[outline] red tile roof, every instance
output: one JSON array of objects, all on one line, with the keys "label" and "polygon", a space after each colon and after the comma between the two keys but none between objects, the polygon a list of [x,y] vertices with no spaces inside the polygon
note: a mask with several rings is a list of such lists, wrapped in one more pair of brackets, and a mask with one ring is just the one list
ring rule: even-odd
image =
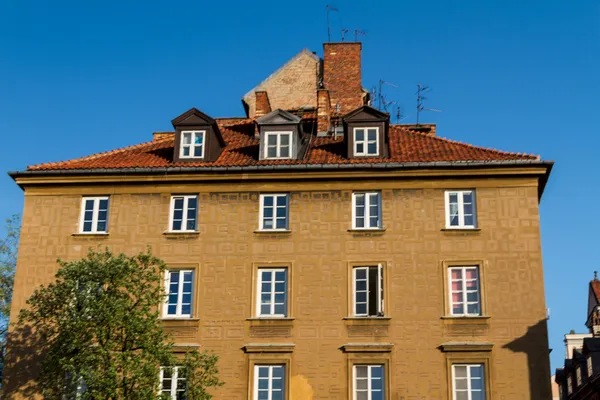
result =
[{"label": "red tile roof", "polygon": [[506,152],[479,147],[446,139],[415,131],[396,125],[390,125],[389,134],[389,158],[349,159],[344,157],[345,145],[342,138],[335,139],[331,137],[313,137],[305,157],[300,160],[258,160],[259,140],[254,136],[255,126],[251,119],[235,118],[217,119],[220,130],[227,145],[217,160],[213,162],[173,162],[174,134],[162,133],[153,141],[72,160],[34,165],[28,167],[28,171],[48,170],[107,169],[167,167],[241,166],[295,164],[343,164],[362,163],[473,161],[540,160],[538,156],[516,153]]}]

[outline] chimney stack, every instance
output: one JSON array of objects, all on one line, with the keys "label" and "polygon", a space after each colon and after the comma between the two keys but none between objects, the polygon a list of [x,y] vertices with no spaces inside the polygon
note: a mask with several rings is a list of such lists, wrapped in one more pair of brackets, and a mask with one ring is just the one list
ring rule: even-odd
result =
[{"label": "chimney stack", "polygon": [[340,114],[345,114],[365,104],[366,93],[362,90],[361,57],[361,48],[362,46],[360,42],[342,42],[340,43],[324,43],[323,74],[323,84],[325,89],[329,90],[330,100],[330,105],[333,106],[339,104]]},{"label": "chimney stack", "polygon": [[258,89],[255,93],[255,118],[257,118],[265,115],[272,111],[271,108],[267,92]]},{"label": "chimney stack", "polygon": [[317,89],[317,133],[326,133],[329,131],[330,123],[331,112],[330,97],[329,91],[325,89]]}]

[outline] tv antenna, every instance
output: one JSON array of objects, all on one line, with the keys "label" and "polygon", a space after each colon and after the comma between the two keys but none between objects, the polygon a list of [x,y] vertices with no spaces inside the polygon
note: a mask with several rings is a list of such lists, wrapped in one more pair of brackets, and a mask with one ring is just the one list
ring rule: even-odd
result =
[{"label": "tv antenna", "polygon": [[[379,82],[379,91],[377,97],[378,107],[377,107],[379,111],[381,111],[383,106],[386,110],[387,111],[387,107],[383,93],[383,85],[387,85],[396,88],[398,88],[398,86],[392,83],[380,79]],[[391,104],[391,102],[387,104]]]},{"label": "tv antenna", "polygon": [[366,36],[366,31],[358,30],[360,29],[356,29],[353,31],[355,35],[355,42],[358,42],[358,37],[361,36]]},{"label": "tv antenna", "polygon": [[428,99],[423,94],[431,91],[431,89],[427,86],[421,84],[417,84],[418,89],[416,93],[417,95],[417,108],[416,121],[416,125],[419,125],[420,112],[423,111],[442,112],[442,110],[431,108],[424,107],[424,101]]},{"label": "tv antenna", "polygon": [[398,104],[396,107],[396,124],[398,124],[406,118],[402,112],[402,110],[400,106]]},{"label": "tv antenna", "polygon": [[330,15],[330,11],[333,11],[338,12],[339,10],[335,7],[328,4],[326,6],[327,21],[328,29],[328,42],[331,42],[331,32]]},{"label": "tv antenna", "polygon": [[345,34],[349,32],[349,30],[344,28],[342,28],[341,31],[341,41],[344,42],[345,36]]}]

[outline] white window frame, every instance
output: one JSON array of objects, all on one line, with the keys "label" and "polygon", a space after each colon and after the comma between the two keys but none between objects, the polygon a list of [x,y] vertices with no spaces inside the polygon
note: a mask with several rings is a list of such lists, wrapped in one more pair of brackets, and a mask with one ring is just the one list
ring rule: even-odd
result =
[{"label": "white window frame", "polygon": [[[204,158],[206,141],[206,130],[190,130],[181,132],[180,148],[179,158],[184,159],[200,159]],[[191,140],[190,144],[184,145],[184,137],[187,133],[191,135]],[[196,147],[201,147],[201,156],[194,156]],[[198,136],[202,136],[202,144],[196,144],[195,140]],[[184,155],[184,148],[189,147],[190,151],[188,156]]]},{"label": "white window frame", "polygon": [[[381,317],[385,315],[384,304],[384,273],[382,264],[376,264],[378,265],[364,266],[355,266],[352,270],[352,296],[353,294],[352,303],[352,315],[356,317]],[[367,287],[366,291],[367,295],[366,302],[366,308],[367,312],[363,314],[356,313],[357,299],[356,276],[357,270],[366,270],[367,282]],[[369,285],[368,281],[369,277],[369,268],[371,268],[375,266],[378,270],[377,289],[377,315],[369,315]]]},{"label": "white window frame", "polygon": [[[195,269],[171,269],[165,271],[164,279],[165,291],[166,296],[163,305],[163,319],[184,319],[191,318],[193,314],[194,306],[195,273]],[[176,314],[168,314],[169,300],[171,277],[171,272],[179,272],[179,277],[176,310]],[[184,290],[183,292],[184,276],[187,273],[191,273],[191,277],[192,281],[190,299],[190,313],[186,314],[182,313]]]},{"label": "white window frame", "polygon": [[[289,283],[289,272],[288,268],[283,267],[281,268],[257,268],[258,274],[257,278],[256,315],[260,318],[284,318],[288,317],[289,299],[288,287]],[[284,272],[286,277],[285,286],[285,314],[275,314],[275,294],[276,296],[275,286],[276,282],[275,277],[277,272]],[[262,314],[262,272],[267,271],[272,273],[271,283],[272,289],[270,293],[270,313],[266,314]]]},{"label": "white window frame", "polygon": [[[477,229],[477,217],[476,194],[476,190],[472,190],[449,190],[445,191],[445,203],[446,225],[447,229]],[[465,224],[464,196],[470,193],[472,194],[473,220],[473,224],[469,225]],[[458,203],[458,225],[451,225],[450,198],[450,194],[456,194]]]},{"label": "white window frame", "polygon": [[[448,267],[448,286],[450,315],[455,316],[481,316],[483,311],[482,306],[481,279],[480,268],[476,265],[470,265],[466,266],[452,266]],[[452,270],[461,270],[461,292],[463,296],[462,306],[463,304],[463,313],[454,313],[454,302],[452,296],[453,292],[452,283]],[[469,301],[467,299],[467,294],[474,291],[467,289],[466,270],[476,269],[477,275],[477,290],[478,298],[477,302]],[[479,313],[468,313],[468,304],[479,304]]]},{"label": "white window frame", "polygon": [[[261,194],[259,199],[260,203],[259,218],[259,229],[262,231],[285,231],[289,230],[289,194],[283,194],[279,193],[277,194]],[[264,210],[265,206],[264,203],[266,197],[273,197],[273,209],[272,224],[273,228],[264,228]],[[281,206],[277,206],[277,199],[282,197],[286,199],[286,206],[285,204],[286,216],[285,215],[286,226],[283,228],[276,228],[277,224],[277,219],[282,219],[277,217],[277,208]]]},{"label": "white window frame", "polygon": [[[169,226],[168,232],[172,232],[176,233],[181,232],[197,232],[198,226],[198,218],[199,200],[198,195],[172,195],[170,203]],[[182,229],[178,230],[173,230],[173,225],[175,206],[175,200],[181,198],[182,198],[184,202],[183,206],[182,217]],[[197,199],[196,200],[196,208],[195,229],[187,229],[189,200],[193,198]]]},{"label": "white window frame", "polygon": [[[282,159],[292,159],[293,151],[293,144],[292,140],[293,136],[293,131],[268,131],[264,133],[265,141],[263,149],[263,158],[271,160]],[[281,136],[288,136],[289,149],[289,153],[287,157],[281,157]],[[276,143],[275,147],[276,151],[276,157],[269,157],[268,153],[269,145],[269,136],[276,136]]]},{"label": "white window frame", "polygon": [[254,374],[253,397],[254,400],[258,400],[259,396],[259,369],[264,368],[268,368],[268,396],[269,400],[271,400],[273,393],[273,372],[274,368],[282,368],[283,370],[282,378],[283,382],[282,386],[283,398],[286,399],[287,384],[288,386],[287,377],[287,373],[286,368],[288,367],[284,364],[254,364]]},{"label": "white window frame", "polygon": [[[375,230],[382,229],[383,224],[382,221],[382,205],[381,192],[374,191],[372,192],[354,192],[352,195],[352,229],[357,230]],[[365,204],[364,206],[365,210],[364,217],[364,227],[357,227],[356,221],[357,215],[356,211],[357,205],[356,200],[357,196],[364,196],[365,200]],[[372,216],[370,213],[371,199],[373,195],[377,195],[378,215],[378,226],[370,226],[370,219]]]},{"label": "white window frame", "polygon": [[471,368],[476,367],[480,367],[482,370],[482,374],[481,378],[482,382],[482,390],[484,400],[487,396],[487,390],[486,385],[488,384],[486,380],[486,372],[484,364],[466,364],[463,363],[459,364],[452,364],[452,397],[454,400],[457,398],[456,377],[456,367],[466,367],[467,377],[466,376],[467,384],[467,388],[468,400],[472,400],[472,391],[471,372]]},{"label": "white window frame", "polygon": [[357,373],[357,368],[362,367],[367,367],[367,399],[372,400],[373,391],[372,384],[372,368],[382,368],[382,381],[381,390],[383,394],[383,398],[386,399],[386,372],[384,364],[357,364],[353,366],[353,379],[352,386],[353,400],[358,400],[358,387],[357,382],[358,378]]},{"label": "white window frame", "polygon": [[[353,131],[354,147],[354,156],[379,156],[379,127],[354,127]],[[357,130],[364,130],[364,140],[357,142],[356,135]],[[368,140],[368,130],[372,130],[376,130],[376,137],[375,141]],[[368,144],[375,143],[376,149],[376,153],[368,153]],[[359,143],[363,143],[363,151],[359,152],[357,149]]]},{"label": "white window frame", "polygon": [[[87,196],[82,198],[80,216],[80,223],[79,232],[82,233],[87,234],[108,233],[108,220],[109,216],[110,200],[109,196]],[[99,208],[101,200],[106,200],[107,204],[106,229],[104,230],[98,230],[98,224]],[[86,203],[89,199],[93,201],[93,209],[92,226],[90,231],[84,231],[85,215],[86,210],[85,209]]]},{"label": "white window frame", "polygon": [[[179,371],[185,367],[180,366],[171,367],[172,372],[171,381],[172,382],[170,391],[169,395],[171,400],[177,400],[177,389],[178,385],[177,384],[179,380],[183,380],[186,378],[179,378]],[[165,367],[161,367],[160,370],[159,379],[160,383],[159,388],[159,396],[163,395],[163,383]],[[186,381],[186,394],[187,392],[187,379]]]}]

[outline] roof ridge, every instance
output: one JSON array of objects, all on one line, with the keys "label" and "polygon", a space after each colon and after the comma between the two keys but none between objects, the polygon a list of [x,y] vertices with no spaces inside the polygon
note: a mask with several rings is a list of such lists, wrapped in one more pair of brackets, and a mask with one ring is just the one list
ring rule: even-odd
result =
[{"label": "roof ridge", "polygon": [[[82,157],[77,158],[73,159],[63,160],[54,162],[40,163],[32,165],[28,165],[26,169],[35,169],[41,166],[47,167],[61,164],[66,163],[77,162],[91,160],[105,156],[117,154],[121,152],[129,151],[134,150],[148,146],[154,144],[167,141],[168,140],[172,140],[171,136],[167,138],[163,137],[164,138],[158,138],[155,140],[149,141],[134,145],[127,146],[116,149],[103,152],[96,153]],[[173,132],[167,132],[170,133],[175,133]]]},{"label": "roof ridge", "polygon": [[507,151],[489,148],[490,147],[479,146],[468,143],[458,141],[444,137],[435,136],[427,133],[414,130],[409,128],[405,128],[400,125],[391,125],[391,126],[399,129],[409,134],[418,135],[429,138],[446,143],[450,143],[463,146],[469,148],[512,156],[534,157],[538,160],[541,160],[541,156],[533,154]]}]

